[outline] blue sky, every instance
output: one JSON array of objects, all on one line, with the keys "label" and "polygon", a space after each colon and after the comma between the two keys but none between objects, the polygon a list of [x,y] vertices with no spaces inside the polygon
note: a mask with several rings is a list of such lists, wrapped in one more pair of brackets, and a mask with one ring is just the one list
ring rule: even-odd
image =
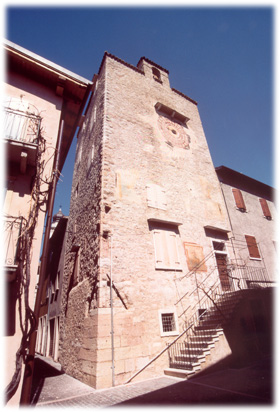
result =
[{"label": "blue sky", "polygon": [[[201,6],[195,7],[182,4],[175,7],[164,4],[160,6],[94,6],[46,7],[34,5],[21,7],[6,4],[5,13],[6,30],[5,38],[90,80],[98,71],[104,52],[107,51],[135,66],[141,57],[145,56],[168,70],[171,86],[197,101],[199,111],[213,161],[214,166],[224,165],[270,185],[274,186],[274,124],[273,113],[274,29],[273,25],[274,13],[273,7],[256,6],[244,7]],[[63,176],[57,190],[54,212],[61,206],[64,214],[68,214],[69,208],[76,139],[72,145],[69,155],[62,172]]]}]

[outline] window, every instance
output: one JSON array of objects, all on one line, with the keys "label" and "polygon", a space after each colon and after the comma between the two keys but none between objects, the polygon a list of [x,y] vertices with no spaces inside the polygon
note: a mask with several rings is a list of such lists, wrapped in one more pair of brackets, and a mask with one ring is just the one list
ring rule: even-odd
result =
[{"label": "window", "polygon": [[213,247],[214,250],[217,251],[226,252],[226,247],[224,242],[216,241],[212,241]]},{"label": "window", "polygon": [[233,188],[232,191],[235,200],[236,206],[239,210],[240,210],[244,212],[246,211],[246,208],[242,193],[241,192],[239,189]]},{"label": "window", "polygon": [[51,282],[50,293],[50,303],[52,303],[54,301],[55,297],[55,286],[53,282]]},{"label": "window", "polygon": [[175,324],[174,313],[162,313],[162,324],[163,332],[170,332],[175,330],[176,329]]},{"label": "window", "polygon": [[180,259],[179,248],[179,241],[178,237],[179,235],[177,226],[161,224],[153,228],[153,234],[155,253],[155,269],[172,270],[182,270]]},{"label": "window", "polygon": [[159,209],[166,210],[167,208],[166,193],[164,189],[158,185],[154,184],[149,184],[146,186],[147,192],[147,203],[149,207],[151,207]]},{"label": "window", "polygon": [[268,219],[269,220],[271,220],[271,215],[268,204],[266,200],[262,198],[259,199],[261,205],[264,217]]},{"label": "window", "polygon": [[159,310],[159,316],[160,328],[161,336],[168,336],[177,335],[179,334],[178,329],[178,322],[176,314],[174,309],[169,309]]},{"label": "window", "polygon": [[161,75],[159,70],[157,68],[153,67],[152,68],[153,78],[158,81],[162,83],[161,79]]},{"label": "window", "polygon": [[3,131],[4,131],[5,138],[24,141],[28,141],[27,136],[28,121],[28,117],[26,114],[28,110],[28,103],[22,99],[18,99],[13,97],[8,100],[5,105],[6,106]]},{"label": "window", "polygon": [[79,197],[78,196],[79,190],[79,185],[77,184],[75,191],[75,198]]},{"label": "window", "polygon": [[247,244],[248,249],[250,258],[255,259],[261,259],[261,258],[256,240],[254,236],[246,235],[245,236],[245,237]]},{"label": "window", "polygon": [[60,277],[60,271],[58,271],[58,272],[55,279],[55,296],[54,300],[56,301],[58,296],[59,289]]}]

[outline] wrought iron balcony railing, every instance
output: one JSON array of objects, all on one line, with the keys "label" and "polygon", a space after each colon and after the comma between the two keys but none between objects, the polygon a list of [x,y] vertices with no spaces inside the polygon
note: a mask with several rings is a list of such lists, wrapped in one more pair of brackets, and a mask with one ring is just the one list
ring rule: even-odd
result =
[{"label": "wrought iron balcony railing", "polygon": [[9,140],[16,140],[21,142],[28,143],[37,144],[40,127],[41,118],[39,116],[26,112],[5,107],[4,110],[4,128],[3,126],[4,133],[4,137]]},{"label": "wrought iron balcony railing", "polygon": [[3,235],[4,247],[4,266],[12,268],[17,266],[18,260],[18,252],[20,235],[21,235],[23,227],[23,219],[21,218],[7,217],[3,219],[3,227],[4,225],[3,231],[4,237]]}]

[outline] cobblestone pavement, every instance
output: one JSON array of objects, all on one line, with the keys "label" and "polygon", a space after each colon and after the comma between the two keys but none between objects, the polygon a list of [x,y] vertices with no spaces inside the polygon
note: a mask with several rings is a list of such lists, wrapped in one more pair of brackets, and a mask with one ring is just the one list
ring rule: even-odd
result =
[{"label": "cobblestone pavement", "polygon": [[[40,407],[54,406],[63,408],[72,407],[93,407],[100,408],[116,406],[155,406],[210,405],[253,405],[258,406],[273,405],[272,374],[270,359],[266,359],[249,366],[240,368],[229,368],[216,371],[212,373],[203,373],[188,380],[164,376],[126,385],[122,385],[108,389],[96,390],[84,384],[57,370],[50,375],[50,370],[44,370],[45,366],[40,371],[40,378],[36,383],[34,390],[33,406]],[[46,364],[41,359],[41,366]]]}]

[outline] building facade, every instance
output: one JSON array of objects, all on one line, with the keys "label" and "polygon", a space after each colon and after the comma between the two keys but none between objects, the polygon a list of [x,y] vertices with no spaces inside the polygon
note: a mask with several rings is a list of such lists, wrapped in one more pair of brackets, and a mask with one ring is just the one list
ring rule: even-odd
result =
[{"label": "building facade", "polygon": [[[48,254],[49,260],[44,277],[36,351],[59,362],[66,373],[96,388],[104,388],[167,373],[187,376],[231,355],[252,354],[252,342],[258,353],[268,353],[266,342],[270,332],[263,327],[271,322],[271,286],[275,279],[273,241],[273,227],[276,217],[270,188],[226,168],[214,168],[196,102],[170,86],[168,70],[142,56],[136,67],[106,52],[103,57],[99,70],[91,82],[15,45],[7,43],[8,66],[5,141],[7,148],[7,185],[5,199],[5,217],[11,220],[6,241],[8,259],[6,263],[7,305],[7,382],[12,382],[16,351],[22,344],[19,305],[25,300],[18,292],[22,287],[22,240],[33,219],[30,204],[45,204],[49,196],[49,184],[54,173],[54,154],[60,152],[58,171],[60,171],[77,128],[77,143],[69,219],[57,213],[49,241]],[[30,281],[27,311],[34,306],[37,271],[45,214],[40,207],[34,228],[29,275]],[[19,383],[11,400],[15,404],[21,390]],[[38,188],[40,196],[36,203],[33,198]],[[263,214],[259,216],[254,211],[260,207]],[[262,306],[264,311],[256,312]]]},{"label": "building facade", "polygon": [[253,268],[262,268],[265,272],[265,279],[275,282],[277,236],[276,231],[276,217],[275,196],[273,188],[267,185],[238,172],[224,166],[215,168],[220,182],[230,221],[232,236],[234,240],[236,258],[239,264],[249,266]]},{"label": "building facade", "polygon": [[[144,367],[184,330],[189,319],[198,312],[202,297],[213,284],[222,283],[226,290],[227,284],[223,270],[216,269],[224,253],[218,251],[231,237],[231,227],[219,182],[211,159],[196,102],[169,86],[169,72],[143,56],[135,67],[105,52],[98,74],[94,76],[94,91],[78,137],[67,238],[64,277],[64,290],[62,300],[60,362],[67,373],[98,389],[123,383]],[[141,379],[162,374],[169,363],[167,351],[141,373]],[[229,258],[235,259],[231,247],[228,251]]]},{"label": "building facade", "polygon": [[61,304],[61,296],[63,277],[65,246],[65,240],[68,217],[63,215],[61,210],[56,214],[54,215],[53,220],[51,234],[49,244],[49,253],[47,270],[43,288],[42,301],[39,318],[38,333],[36,343],[36,352],[44,356],[52,358],[53,360],[57,362],[59,358],[58,347],[59,349],[59,331]]},{"label": "building facade", "polygon": [[[6,68],[4,107],[3,143],[6,159],[4,204],[3,209],[4,231],[3,237],[5,248],[3,255],[5,276],[4,285],[6,292],[5,347],[7,351],[5,358],[5,383],[7,387],[7,399],[9,404],[16,406],[19,402],[23,373],[19,374],[26,357],[29,333],[35,326],[33,313],[41,243],[43,234],[46,205],[50,194],[54,173],[61,171],[64,162],[91,86],[90,82],[15,44],[4,41]],[[58,170],[53,170],[55,164]]]}]

